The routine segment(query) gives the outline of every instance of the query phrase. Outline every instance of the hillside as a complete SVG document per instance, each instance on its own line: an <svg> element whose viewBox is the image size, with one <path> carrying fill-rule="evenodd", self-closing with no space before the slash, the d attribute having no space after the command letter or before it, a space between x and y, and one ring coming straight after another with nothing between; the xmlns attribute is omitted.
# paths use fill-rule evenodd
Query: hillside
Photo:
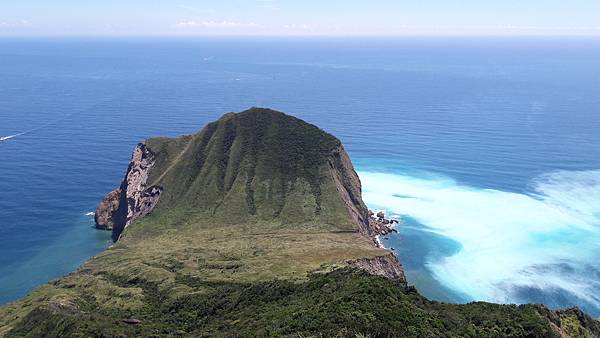
<svg viewBox="0 0 600 338"><path fill-rule="evenodd" d="M152 138L136 146L123 180L101 203L96 213L97 227L113 231L115 245L83 265L78 271L39 288L23 299L0 308L0 336L58 337L73 336L303 336L319 335L330 336L498 336L531 337L600 336L600 324L577 309L557 312L535 305L500 305L484 303L454 305L428 301L406 284L401 266L391 254L375 245L373 238L379 231L369 220L368 211L361 197L360 181L340 141L317 127L285 114L267 109L254 108L243 112L227 114L195 134L174 138Z"/></svg>

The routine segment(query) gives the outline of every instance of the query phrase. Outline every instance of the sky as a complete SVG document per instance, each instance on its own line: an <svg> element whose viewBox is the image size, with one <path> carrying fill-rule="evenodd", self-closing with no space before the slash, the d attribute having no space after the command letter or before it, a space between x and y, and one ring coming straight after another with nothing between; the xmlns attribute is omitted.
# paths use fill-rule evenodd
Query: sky
<svg viewBox="0 0 600 338"><path fill-rule="evenodd" d="M387 36L406 35L571 35L600 36L600 0L212 0L0 0L0 35L8 36L37 35L97 35L101 36L124 35L174 36L249 35L299 36L311 35L336 36L375 35Z"/></svg>

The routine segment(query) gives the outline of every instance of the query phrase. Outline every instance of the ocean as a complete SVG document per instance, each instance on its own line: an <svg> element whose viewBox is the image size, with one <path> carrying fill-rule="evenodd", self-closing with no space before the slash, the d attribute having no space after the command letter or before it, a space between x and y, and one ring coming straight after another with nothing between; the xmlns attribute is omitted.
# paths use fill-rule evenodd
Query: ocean
<svg viewBox="0 0 600 338"><path fill-rule="evenodd" d="M579 306L595 316L600 316L600 64L600 38L414 38L0 38L0 283L0 304L17 299L37 286L68 273L110 245L110 234L93 229L93 211L102 197L120 183L135 143L153 136L172 136L193 133L224 113L259 106L285 111L315 124L342 139L362 179L364 198L369 207L402 219L398 232L381 240L400 257L410 283L431 299L453 302L480 300L507 303L536 302L556 307Z"/></svg>

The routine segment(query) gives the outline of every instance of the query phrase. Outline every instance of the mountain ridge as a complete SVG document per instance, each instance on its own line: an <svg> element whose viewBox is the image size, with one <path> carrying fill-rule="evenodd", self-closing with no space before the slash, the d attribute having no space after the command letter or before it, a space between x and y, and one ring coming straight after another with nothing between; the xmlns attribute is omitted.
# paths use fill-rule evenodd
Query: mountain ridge
<svg viewBox="0 0 600 338"><path fill-rule="evenodd" d="M247 222L276 219L323 223L345 230L353 230L358 224L358 230L372 237L377 233L369 226L368 211L360 195L360 181L341 142L325 132L296 118L268 109L253 108L237 114L229 112L215 122L209 124L196 134L173 139L157 138L147 140L136 147L126 175L120 187L108 194L97 210L95 218L98 228L113 230L113 237L116 241L125 227L134 220L145 215L156 206L176 207L190 200L195 209L213 217L226 217L227 222ZM333 185L342 198L343 204L350 214L353 225L339 215L341 206L338 200L322 200L322 189L331 189ZM129 213L119 209L119 199L128 200ZM289 198L302 199L287 203ZM265 157L274 163L266 163ZM328 179L333 182L320 183ZM328 196L335 196L332 190ZM325 215L335 216L329 219Z"/></svg>

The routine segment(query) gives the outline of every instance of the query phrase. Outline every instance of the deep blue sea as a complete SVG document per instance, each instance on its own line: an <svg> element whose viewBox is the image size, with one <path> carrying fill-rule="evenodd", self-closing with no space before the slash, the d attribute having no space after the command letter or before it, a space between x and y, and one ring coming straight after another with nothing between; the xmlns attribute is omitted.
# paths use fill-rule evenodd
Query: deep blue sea
<svg viewBox="0 0 600 338"><path fill-rule="evenodd" d="M428 297L448 301L540 302L555 307L578 305L600 317L600 39L584 38L296 38L292 39L258 38L178 39L118 38L5 38L0 40L0 137L15 136L0 143L0 304L21 297L33 288L76 269L81 263L110 245L109 234L93 230L93 211L103 195L119 184L135 144L145 138L193 133L224 113L259 106L285 111L320 126L343 140L361 176L365 199L369 206L402 218L398 234L382 239L402 260L410 282Z"/></svg>

